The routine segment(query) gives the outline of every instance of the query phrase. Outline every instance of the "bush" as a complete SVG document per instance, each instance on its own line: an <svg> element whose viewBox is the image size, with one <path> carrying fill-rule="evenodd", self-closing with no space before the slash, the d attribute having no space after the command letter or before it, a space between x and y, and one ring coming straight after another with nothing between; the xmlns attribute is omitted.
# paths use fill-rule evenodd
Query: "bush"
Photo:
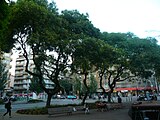
<svg viewBox="0 0 160 120"><path fill-rule="evenodd" d="M43 102L43 100L36 99L32 99L28 101L28 103L32 103Z"/></svg>
<svg viewBox="0 0 160 120"><path fill-rule="evenodd" d="M48 109L46 107L42 107L42 108L26 109L17 110L16 113L23 114L37 115L48 114ZM51 105L50 108L57 107L74 106L79 106L80 104L79 105L75 104L69 104L67 105ZM94 103L87 103L87 104L89 107L89 109L96 109L96 104ZM34 101L30 100L33 102L35 102L35 99Z"/></svg>
<svg viewBox="0 0 160 120"><path fill-rule="evenodd" d="M4 104L4 100L2 99L0 99L0 104Z"/></svg>
<svg viewBox="0 0 160 120"><path fill-rule="evenodd" d="M21 114L25 114L38 115L47 114L48 112L46 107L42 107L44 108L40 108L28 109L24 109L18 110L15 112Z"/></svg>

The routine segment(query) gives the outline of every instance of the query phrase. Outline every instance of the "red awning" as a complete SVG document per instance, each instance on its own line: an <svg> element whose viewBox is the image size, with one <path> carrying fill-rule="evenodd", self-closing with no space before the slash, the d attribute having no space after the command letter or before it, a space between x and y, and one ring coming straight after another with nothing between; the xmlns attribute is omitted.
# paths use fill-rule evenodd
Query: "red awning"
<svg viewBox="0 0 160 120"><path fill-rule="evenodd" d="M132 88L134 87L130 88L116 88L115 91L119 91L126 90L137 90L137 88Z"/></svg>
<svg viewBox="0 0 160 120"><path fill-rule="evenodd" d="M137 87L133 87L129 88L116 88L115 91L120 91L127 90L131 91L129 90L156 90L156 87L141 87L135 88Z"/></svg>

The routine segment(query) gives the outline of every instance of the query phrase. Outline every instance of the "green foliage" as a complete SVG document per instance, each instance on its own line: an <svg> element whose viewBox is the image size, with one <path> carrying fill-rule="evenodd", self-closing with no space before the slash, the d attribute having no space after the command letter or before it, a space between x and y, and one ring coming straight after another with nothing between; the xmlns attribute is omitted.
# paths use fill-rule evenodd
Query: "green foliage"
<svg viewBox="0 0 160 120"><path fill-rule="evenodd" d="M130 69L132 72L141 77L146 78L151 77L153 73L154 70L155 72L155 69L159 60L160 56L159 52L159 47L154 40L150 39L146 39L134 38L127 40L125 50L128 56L129 62L131 64Z"/></svg>
<svg viewBox="0 0 160 120"><path fill-rule="evenodd" d="M98 38L100 37L100 33L99 29L95 28L91 22L92 21L89 21L87 13L86 15L82 14L81 14L76 10L71 11L65 10L61 13L63 19L66 21L64 25L67 29L70 34L68 34L68 36L76 39L84 38L85 36Z"/></svg>
<svg viewBox="0 0 160 120"><path fill-rule="evenodd" d="M98 46L98 42L99 40L95 38L94 38L87 37L83 39L78 41L77 42L75 45L75 50L72 56L73 56L74 60L72 63L73 67L74 67L73 70L75 70L81 74L85 74L83 73L88 72L92 70L93 70L94 61L96 58L95 56L99 55L98 54L97 50L96 52Z"/></svg>
<svg viewBox="0 0 160 120"><path fill-rule="evenodd" d="M18 0L12 8L11 12L12 16L10 20L10 28L14 31L12 34L12 38L21 46L19 47L27 61L26 68L26 72L34 76L38 77L39 83L43 89L48 95L51 100L51 96L62 90L62 88L59 82L59 76L63 76L69 66L70 68L71 61L71 57L75 51L75 43L81 39L85 39L89 36L93 36L98 38L100 34L99 30L93 26L89 20L87 15L81 14L77 11L63 11L60 15L54 3L48 4L46 0L41 1L39 0ZM50 80L55 84L54 89L49 89L43 84L44 76L47 76L49 80ZM36 72L28 70L29 60L30 55L32 55L33 60L35 67ZM27 51L28 44L30 47L31 51ZM52 53L48 52L52 51ZM46 101L49 102L49 100Z"/></svg>
<svg viewBox="0 0 160 120"><path fill-rule="evenodd" d="M2 99L0 99L0 105L3 104L4 104L4 100Z"/></svg>
<svg viewBox="0 0 160 120"><path fill-rule="evenodd" d="M142 78L147 78L151 76L152 75L151 71L154 71L157 65L160 56L158 50L159 52L159 47L157 44L157 43L156 39L152 38L149 38L141 39L136 36L132 33L125 33L127 34L121 33L108 33L104 32L101 37L105 42L117 48L120 52L117 54L118 56L111 60L111 59L108 61L113 61L114 59L114 63L111 65L115 65L116 64L124 67L128 69L129 71L137 76L144 77ZM149 72L150 70L150 74Z"/></svg>
<svg viewBox="0 0 160 120"><path fill-rule="evenodd" d="M75 93L76 91L79 92L80 95L82 92L82 83L81 82L82 80L76 76L73 81L74 89Z"/></svg>
<svg viewBox="0 0 160 120"><path fill-rule="evenodd" d="M54 2L49 4L48 4L47 0L18 0L16 3L8 6L6 3L0 4L7 10L2 12L2 15L4 12L4 18L0 23L3 28L3 30L0 29L0 36L1 42L4 46L0 48L8 49L7 45L12 47L12 43L18 42L20 46L20 49L27 61L26 67L26 71L30 74L36 77L32 82L36 84L40 84L42 89L50 95L52 95L60 91L62 87L69 91L70 85L69 83L60 83L60 76L64 75L70 66L71 66L72 71L82 75L84 75L83 84L84 85L80 85L80 81L76 83L75 88L81 92L80 90L89 91L89 87L87 87L87 78L88 74L98 70L101 79L105 73L108 77L109 85L113 89L115 86L117 81L125 80L129 78L131 73L138 76L145 78L150 77L155 71L157 76L160 76L159 67L160 69L160 50L156 40L152 38L141 39L136 36L132 33L108 33L106 32L102 33L95 27L93 25L89 19L88 15L82 14L75 10L71 11L65 10L59 13ZM44 83L44 75L55 84L54 89L47 89ZM27 68L29 68L29 55L31 55L35 66L36 72L31 71ZM31 51L27 52L27 48L29 44ZM40 90L39 85L37 91ZM80 89L78 85L82 86ZM5 39L8 42L4 42ZM48 52L52 51L52 53Z"/></svg>
<svg viewBox="0 0 160 120"><path fill-rule="evenodd" d="M0 29L1 31L3 27L2 27L6 18L7 18L9 13L8 8L8 4L4 1L6 0L1 0L0 3Z"/></svg>
<svg viewBox="0 0 160 120"><path fill-rule="evenodd" d="M43 100L36 99L32 99L27 102L29 103L34 103L43 102Z"/></svg>
<svg viewBox="0 0 160 120"><path fill-rule="evenodd" d="M8 71L6 71L6 66L1 60L0 63L0 90L3 91L7 82L7 77Z"/></svg>
<svg viewBox="0 0 160 120"><path fill-rule="evenodd" d="M48 112L47 107L41 107L43 108L39 108L27 109L21 109L16 111L16 113L20 114L24 114L37 115L41 115L48 114ZM74 106L79 106L82 104L69 104L65 105L51 105L50 108L55 107L53 108L57 107L61 107ZM95 103L87 103L87 104L89 107L89 109L96 109L97 108Z"/></svg>
<svg viewBox="0 0 160 120"><path fill-rule="evenodd" d="M42 107L44 108L39 108L29 109L25 109L17 110L16 113L23 114L37 115L41 115L49 113L48 112L46 107Z"/></svg>
<svg viewBox="0 0 160 120"><path fill-rule="evenodd" d="M11 32L12 31L8 29L9 21L11 15L10 14L11 10L9 9L11 8L13 3L12 2L9 4L6 3L5 0L0 0L0 52L2 51L9 52L12 47L13 47L13 43L14 43L12 40L11 35L10 37Z"/></svg>
<svg viewBox="0 0 160 120"><path fill-rule="evenodd" d="M39 78L34 76L33 77L31 80L30 87L29 85L29 90L36 93L37 95L42 92L43 92L43 90L39 83Z"/></svg>
<svg viewBox="0 0 160 120"><path fill-rule="evenodd" d="M90 81L89 85L90 93L95 93L96 92L98 87L98 83L97 83L96 79L93 74L90 74Z"/></svg>
<svg viewBox="0 0 160 120"><path fill-rule="evenodd" d="M102 34L101 39L103 40L108 44L116 48L120 48L126 40L126 34L124 33L109 33L105 32L103 33Z"/></svg>
<svg viewBox="0 0 160 120"><path fill-rule="evenodd" d="M69 94L70 91L72 91L72 85L74 85L71 81L67 80L60 80L60 84L64 89L67 94Z"/></svg>

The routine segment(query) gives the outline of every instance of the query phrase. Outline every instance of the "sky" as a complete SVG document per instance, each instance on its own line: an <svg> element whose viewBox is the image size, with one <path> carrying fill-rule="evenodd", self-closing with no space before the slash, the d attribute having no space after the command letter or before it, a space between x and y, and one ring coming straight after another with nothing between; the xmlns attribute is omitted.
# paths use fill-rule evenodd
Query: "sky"
<svg viewBox="0 0 160 120"><path fill-rule="evenodd" d="M159 42L157 43L160 44L160 0L54 0L55 4L56 3L57 7L60 11L65 9L70 10L77 10L81 13L88 13L89 15L89 19L95 27L99 28L101 32L120 32L122 33L131 32L141 38L151 37L155 37ZM50 2L53 0L47 0Z"/></svg>
<svg viewBox="0 0 160 120"><path fill-rule="evenodd" d="M137 36L141 38L151 37L155 37L159 42L160 44L160 0L54 0L59 11L67 9L68 10L77 10L81 13L88 13L89 15L89 19L95 27L99 28L101 32L110 32L108 33L115 32L119 32L124 33L131 32L135 34ZM53 0L49 0L49 2L51 1Z"/></svg>

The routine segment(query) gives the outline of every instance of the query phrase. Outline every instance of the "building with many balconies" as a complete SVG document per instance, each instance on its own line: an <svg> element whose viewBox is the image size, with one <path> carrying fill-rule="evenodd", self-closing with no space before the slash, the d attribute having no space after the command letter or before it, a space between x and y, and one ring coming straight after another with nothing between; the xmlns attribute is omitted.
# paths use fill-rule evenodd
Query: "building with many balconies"
<svg viewBox="0 0 160 120"><path fill-rule="evenodd" d="M15 72L14 83L14 93L17 94L23 94L28 92L32 77L32 76L25 71L26 61L23 55L21 54L19 54L16 60ZM47 88L52 88L53 90L53 85L54 83L48 79L48 78L44 76L45 80L44 79L46 87ZM32 71L34 70L34 64L32 60L31 56L29 56L29 61L30 59L29 66L29 70Z"/></svg>
<svg viewBox="0 0 160 120"><path fill-rule="evenodd" d="M25 59L23 56L24 55L18 55L17 59L16 60L15 72L14 83L14 92L17 93L22 93L26 92L29 88L30 80L30 75L26 72L25 71L26 60ZM32 68L33 66L33 64L30 64L29 67Z"/></svg>

